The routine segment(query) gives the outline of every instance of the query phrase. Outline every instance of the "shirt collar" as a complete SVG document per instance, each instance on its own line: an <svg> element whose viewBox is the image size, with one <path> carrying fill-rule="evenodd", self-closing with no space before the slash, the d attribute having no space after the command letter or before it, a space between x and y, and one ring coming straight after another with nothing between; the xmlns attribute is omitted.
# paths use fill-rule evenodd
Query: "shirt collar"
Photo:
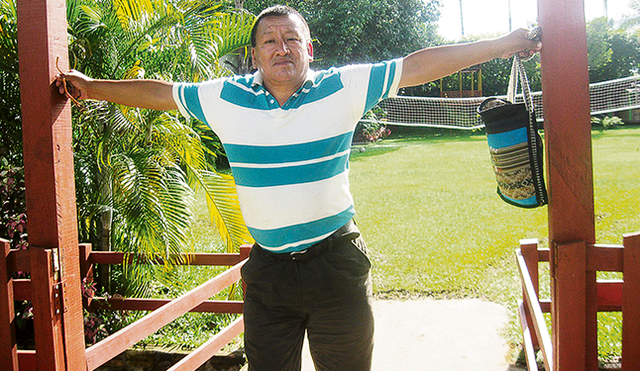
<svg viewBox="0 0 640 371"><path fill-rule="evenodd" d="M253 74L253 78L252 87L260 86L264 87L263 82L263 77L260 71L258 70ZM308 69L306 78L302 86L310 86L309 81L312 85L313 84L315 79L315 73L312 69Z"/></svg>

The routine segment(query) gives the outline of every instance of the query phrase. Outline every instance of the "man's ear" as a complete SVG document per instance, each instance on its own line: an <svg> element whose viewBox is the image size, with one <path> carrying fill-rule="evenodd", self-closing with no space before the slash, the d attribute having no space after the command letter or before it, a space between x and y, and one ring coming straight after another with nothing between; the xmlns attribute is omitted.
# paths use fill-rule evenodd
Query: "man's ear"
<svg viewBox="0 0 640 371"><path fill-rule="evenodd" d="M255 54L255 48L253 47L251 47L251 58L252 68L257 69Z"/></svg>
<svg viewBox="0 0 640 371"><path fill-rule="evenodd" d="M309 41L307 45L307 49L309 57L310 57L310 62L312 62L314 60L313 55L313 45L311 41Z"/></svg>

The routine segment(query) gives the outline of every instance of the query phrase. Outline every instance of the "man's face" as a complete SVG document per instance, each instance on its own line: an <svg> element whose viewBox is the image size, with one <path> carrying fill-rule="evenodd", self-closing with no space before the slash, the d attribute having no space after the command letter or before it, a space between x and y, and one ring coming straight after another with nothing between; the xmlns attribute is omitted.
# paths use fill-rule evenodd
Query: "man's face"
<svg viewBox="0 0 640 371"><path fill-rule="evenodd" d="M313 59L313 51L304 22L294 15L287 16L271 16L263 18L258 25L256 36L256 45L252 50L253 65L260 70L266 87L285 86L295 90L304 82L309 68L309 64Z"/></svg>

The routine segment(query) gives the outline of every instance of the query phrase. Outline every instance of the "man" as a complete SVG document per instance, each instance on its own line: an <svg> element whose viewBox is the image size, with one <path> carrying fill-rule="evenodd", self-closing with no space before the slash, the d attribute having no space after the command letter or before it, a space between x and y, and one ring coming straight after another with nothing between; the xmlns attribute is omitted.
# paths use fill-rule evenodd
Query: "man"
<svg viewBox="0 0 640 371"><path fill-rule="evenodd" d="M245 348L251 370L300 370L301 351L305 331L317 370L370 370L373 344L373 317L371 309L370 263L366 255L366 246L352 220L355 213L348 180L348 162L351 141L358 119L381 99L394 96L399 88L422 84L445 76L471 65L523 51L528 54L540 49L541 45L526 38L527 30L519 30L498 39L420 50L406 57L371 65L355 65L315 72L309 69L313 51L309 29L303 17L290 7L276 6L265 10L259 15L252 31L252 58L256 73L193 84L142 80L116 81L93 80L74 70L57 77L62 94L62 78L74 85L71 93L79 98L100 99L131 106L162 110L178 109L185 115L207 123L223 142L235 178L244 218L256 242L242 274L247 287L245 303Z"/></svg>

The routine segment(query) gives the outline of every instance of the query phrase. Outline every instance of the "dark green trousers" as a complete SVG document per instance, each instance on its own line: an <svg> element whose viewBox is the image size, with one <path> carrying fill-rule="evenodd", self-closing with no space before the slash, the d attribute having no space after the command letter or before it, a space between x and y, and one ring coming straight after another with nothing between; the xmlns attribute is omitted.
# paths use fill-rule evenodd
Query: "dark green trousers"
<svg viewBox="0 0 640 371"><path fill-rule="evenodd" d="M366 246L361 236L351 240L343 240L309 259L302 261L280 259L257 245L251 251L249 260L242 269L242 277L247 286L244 311L245 331L245 350L251 371L299 371L301 367L301 353L305 331L308 337L312 357L317 371L369 371L371 367L374 325L371 305L372 295L370 272L371 265L366 253Z"/></svg>

